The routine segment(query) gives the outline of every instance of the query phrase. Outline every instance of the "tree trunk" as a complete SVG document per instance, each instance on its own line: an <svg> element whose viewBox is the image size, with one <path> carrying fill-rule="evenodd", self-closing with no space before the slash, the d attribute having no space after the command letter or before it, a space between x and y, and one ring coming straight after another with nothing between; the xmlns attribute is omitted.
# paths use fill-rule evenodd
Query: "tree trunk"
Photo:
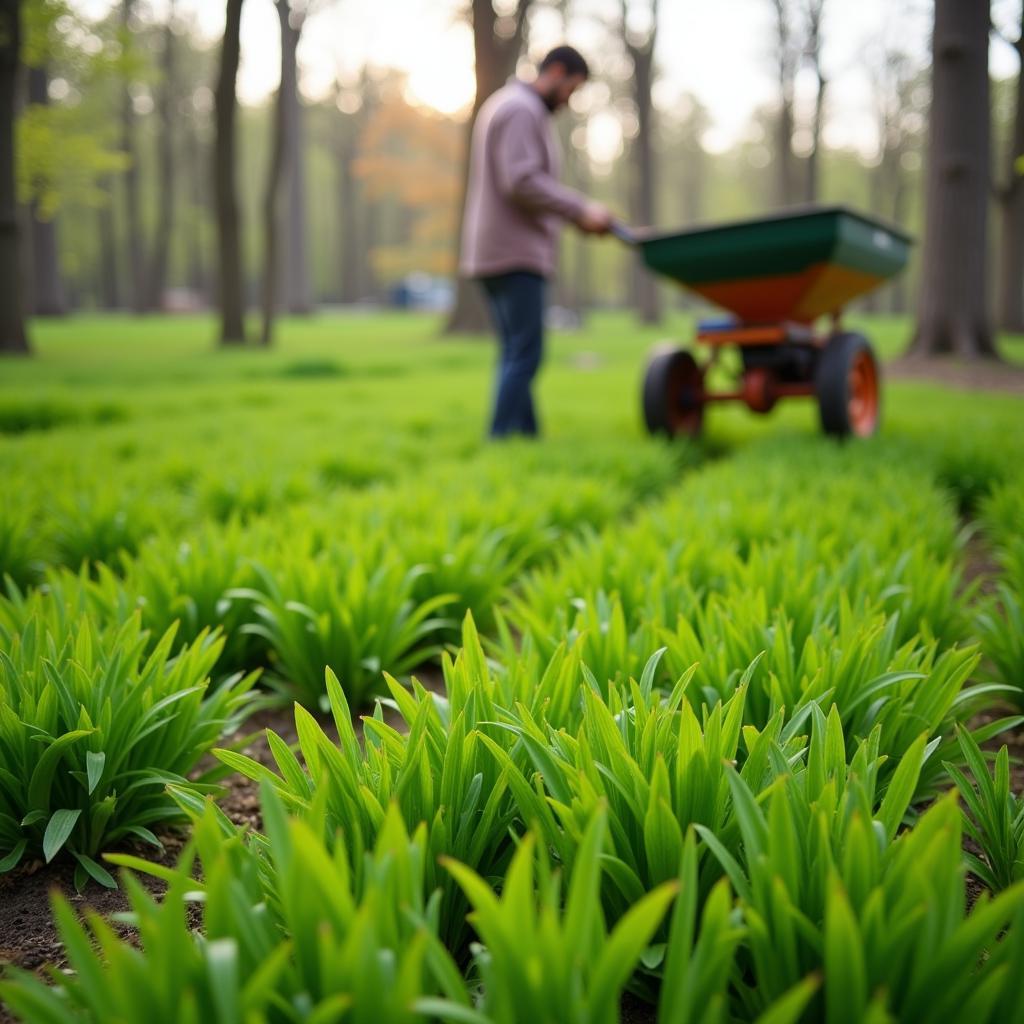
<svg viewBox="0 0 1024 1024"><path fill-rule="evenodd" d="M822 42L821 29L824 10L826 0L810 0L807 12L807 38L806 53L816 78L816 89L811 128L811 145L806 161L804 198L807 203L813 203L817 201L820 186L819 182L820 170L819 151L823 126L827 81L824 75L822 64Z"/></svg>
<svg viewBox="0 0 1024 1024"><path fill-rule="evenodd" d="M362 252L366 254L359 262L360 273L359 277L361 294L368 296L376 296L379 289L379 284L375 266L369 256L376 248L378 243L380 216L378 205L375 201L364 199L361 239L364 245Z"/></svg>
<svg viewBox="0 0 1024 1024"><path fill-rule="evenodd" d="M0 0L0 353L28 354L29 348L23 313L15 182L15 144L14 135L16 82L20 60L21 30L21 0Z"/></svg>
<svg viewBox="0 0 1024 1024"><path fill-rule="evenodd" d="M893 224L902 225L905 221L905 210L907 195L906 177L902 165L903 150L894 154L891 187L892 200L891 213ZM907 274L898 274L889 288L890 295L889 312L901 315L907 313L909 308Z"/></svg>
<svg viewBox="0 0 1024 1024"><path fill-rule="evenodd" d="M555 304L560 307L579 316L578 302L574 287L574 280L569 273L570 259L570 247L564 239L560 247L557 274L554 283ZM570 116L564 116L558 121L556 130L563 159L565 181L571 186L578 188L576 154L572 144L572 135L575 119Z"/></svg>
<svg viewBox="0 0 1024 1024"><path fill-rule="evenodd" d="M273 343L274 322L280 306L287 300L288 270L281 243L286 237L285 200L289 194L293 152L290 142L290 97L296 89L296 59L297 37L289 23L290 7L288 0L275 0L281 31L281 79L275 103L270 160L264 198L264 253L261 344L268 347Z"/></svg>
<svg viewBox="0 0 1024 1024"><path fill-rule="evenodd" d="M585 242L576 246L576 253L574 289L578 310L582 321L591 306L591 249ZM583 194L589 194L591 185L588 159L585 153L578 157L576 166L578 187Z"/></svg>
<svg viewBox="0 0 1024 1024"><path fill-rule="evenodd" d="M31 297L29 307L36 316L63 316L67 311L67 305L61 278L56 221L54 217L45 217L42 213L37 199L33 198L30 205L29 234L30 265L29 290ZM49 81L46 68L42 66L28 69L28 104L45 106L49 104L48 85Z"/></svg>
<svg viewBox="0 0 1024 1024"><path fill-rule="evenodd" d="M1024 8L1022 8L1022 20L1020 36L1016 45L1020 59L1015 102L1014 130L1008 163L1006 184L999 194L1000 244L998 275L998 324L1003 330L1024 333L1024 167L1019 166L1024 157Z"/></svg>
<svg viewBox="0 0 1024 1024"><path fill-rule="evenodd" d="M811 203L817 202L820 189L820 144L824 113L824 104L827 81L823 78L818 79L812 130L812 145L806 160L805 195L806 202Z"/></svg>
<svg viewBox="0 0 1024 1024"><path fill-rule="evenodd" d="M146 287L145 254L142 236L139 185L139 159L136 141L136 122L129 80L125 80L122 94L122 127L121 148L127 159L127 166L123 176L128 267L128 277L130 284L130 307L136 312L144 312L146 308ZM127 37L129 31L135 0L122 0L121 14L122 28Z"/></svg>
<svg viewBox="0 0 1024 1024"><path fill-rule="evenodd" d="M338 222L341 226L338 254L340 273L340 298L343 303L355 303L360 297L360 253L364 251L360 244L356 181L353 169L356 145L346 137L340 141L337 156L337 184Z"/></svg>
<svg viewBox="0 0 1024 1024"><path fill-rule="evenodd" d="M243 0L226 0L226 20L216 95L216 139L214 169L219 247L219 300L221 312L221 345L244 344L245 336L239 212L236 193L236 129L237 107L236 83L240 56L240 23Z"/></svg>
<svg viewBox="0 0 1024 1024"><path fill-rule="evenodd" d="M777 77L779 109L775 122L775 147L776 201L781 208L793 204L795 194L794 179L794 156L792 148L792 139L794 127L794 89L795 67L788 3L784 0L773 0L776 14Z"/></svg>
<svg viewBox="0 0 1024 1024"><path fill-rule="evenodd" d="M99 187L104 196L102 203L97 207L97 233L99 253L98 292L98 303L100 308L106 311L113 311L122 307L121 278L119 271L119 255L115 220L114 187L110 176L106 175L100 180Z"/></svg>
<svg viewBox="0 0 1024 1024"><path fill-rule="evenodd" d="M626 1L622 1L622 28L628 52L633 62L633 96L638 122L638 132L632 146L633 164L633 178L631 192L631 217L634 224L643 227L654 226L656 222L655 199L656 194L652 90L654 74L654 55L657 27L657 1L652 2L652 24L648 37L640 44L630 43L626 28ZM656 279L637 256L634 261L637 313L644 324L660 323L660 305Z"/></svg>
<svg viewBox="0 0 1024 1024"><path fill-rule="evenodd" d="M204 242L204 229L208 213L205 175L201 172L206 163L202 152L203 148L196 120L189 118L184 139L185 158L189 169L189 188L192 209L188 227L187 254L187 278L189 288L205 306L209 303L208 284Z"/></svg>
<svg viewBox="0 0 1024 1024"><path fill-rule="evenodd" d="M962 357L997 357L986 303L987 211L990 183L990 134L988 65L989 3L936 0L933 40L933 77L926 196L925 238L917 330L911 351L926 355L955 353Z"/></svg>
<svg viewBox="0 0 1024 1024"><path fill-rule="evenodd" d="M286 285L287 309L293 314L308 315L312 309L308 254L307 185L305 158L304 112L298 89L297 48L301 32L301 25L288 24L286 35L291 52L289 60L290 81L285 96L287 103L286 134L288 194L286 198L287 222L287 250Z"/></svg>
<svg viewBox="0 0 1024 1024"><path fill-rule="evenodd" d="M176 179L175 166L175 126L177 120L174 109L178 94L177 86L173 21L175 14L175 2L171 0L165 29L162 62L163 79L159 96L158 115L160 124L158 186L158 215L147 289L146 308L151 311L162 311L167 282L170 243L174 220Z"/></svg>
<svg viewBox="0 0 1024 1024"><path fill-rule="evenodd" d="M472 113L467 125L466 142L455 249L460 249L464 222L465 202L468 186L470 147L473 127L480 109L485 101L504 84L514 71L524 44L529 10L532 0L519 0L515 11L512 34L500 37L496 31L497 17L491 0L471 0L471 15L474 43L476 88ZM481 333L489 329L490 323L484 302L476 284L459 275L456 279L456 292L453 308L444 329L444 334Z"/></svg>

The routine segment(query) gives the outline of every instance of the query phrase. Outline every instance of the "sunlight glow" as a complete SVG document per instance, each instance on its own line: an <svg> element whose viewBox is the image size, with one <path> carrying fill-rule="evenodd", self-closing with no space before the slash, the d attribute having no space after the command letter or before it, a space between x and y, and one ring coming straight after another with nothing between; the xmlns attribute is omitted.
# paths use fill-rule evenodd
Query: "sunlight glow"
<svg viewBox="0 0 1024 1024"><path fill-rule="evenodd" d="M450 32L438 39L435 46L413 52L408 63L402 69L408 73L407 99L411 102L431 107L448 116L466 116L471 108L475 93L475 78L472 63L472 42L468 31L462 31L463 26L454 26Z"/></svg>

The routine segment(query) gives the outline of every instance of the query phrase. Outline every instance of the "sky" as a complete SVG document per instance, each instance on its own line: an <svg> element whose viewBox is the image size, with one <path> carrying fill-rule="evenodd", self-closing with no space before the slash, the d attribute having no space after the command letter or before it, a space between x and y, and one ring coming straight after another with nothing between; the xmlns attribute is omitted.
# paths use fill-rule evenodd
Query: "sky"
<svg viewBox="0 0 1024 1024"><path fill-rule="evenodd" d="M299 51L303 93L314 99L329 93L338 77L354 77L365 63L400 69L408 75L408 98L450 114L464 113L474 94L472 33L459 14L465 0L317 0L322 10L309 20ZM668 109L690 92L709 110L711 124L702 142L710 151L723 151L746 137L754 110L772 101L772 5L766 0L662 0L657 57L662 76L655 102ZM828 145L853 147L869 157L876 143L870 79L864 55L887 39L925 57L928 51L931 7L929 0L829 0L826 9L824 63L830 82L825 138ZM263 103L278 85L279 30L272 0L246 0L243 11L239 96L245 104ZM576 0L567 37L598 65L616 58L598 19L613 20L619 0ZM598 161L614 158L622 139L619 119L601 107L601 90L593 88L579 100L591 109L590 151ZM223 3L218 0L177 0L178 9L194 17L203 35L216 41L223 27ZM531 47L539 53L563 40L561 17L542 8L532 22ZM996 78L1015 75L1017 59L1010 47L995 41L989 57ZM1020 0L992 0L994 20L1008 29L1019 23ZM74 0L83 13L100 14L111 7L110 0ZM137 0L158 19L167 9L167 0ZM629 0L640 21L650 0ZM798 79L798 119L800 102L810 82Z"/></svg>

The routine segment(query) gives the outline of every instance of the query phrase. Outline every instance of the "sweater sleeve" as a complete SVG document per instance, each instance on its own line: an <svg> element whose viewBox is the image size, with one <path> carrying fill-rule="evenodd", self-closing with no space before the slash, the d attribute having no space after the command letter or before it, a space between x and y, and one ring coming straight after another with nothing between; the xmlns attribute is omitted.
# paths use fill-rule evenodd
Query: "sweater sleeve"
<svg viewBox="0 0 1024 1024"><path fill-rule="evenodd" d="M499 190L515 203L529 210L554 214L574 222L579 219L587 202L584 196L559 182L545 167L546 144L536 120L525 110L512 111L500 127L493 156L495 176Z"/></svg>

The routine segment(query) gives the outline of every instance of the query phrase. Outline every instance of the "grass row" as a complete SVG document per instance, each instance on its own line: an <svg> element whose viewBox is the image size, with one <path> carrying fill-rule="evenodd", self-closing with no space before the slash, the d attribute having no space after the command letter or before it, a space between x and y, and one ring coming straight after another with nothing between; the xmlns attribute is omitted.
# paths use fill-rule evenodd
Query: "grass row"
<svg viewBox="0 0 1024 1024"><path fill-rule="evenodd" d="M925 1020L1017 1018L1022 999L1024 817L1005 751L988 758L981 749L1019 722L1022 687L1014 626L1020 517L1016 409L993 401L963 426L949 419L965 402L915 406L910 386L879 442L841 448L803 435L799 410L768 428L725 416L703 450L644 445L599 405L621 390L623 360L600 335L594 344L608 363L580 388L580 371L557 359L545 386L563 401L548 445L487 448L466 439L464 386L482 366L478 352L453 348L444 371L383 373L384 358L351 344L327 361L307 353L261 364L278 382L263 405L236 357L217 371L218 410L185 361L176 384L156 383L129 359L116 372L126 416L82 429L57 423L0 442L0 459L27 499L0 514L0 548L11 584L0 606L0 871L34 859L72 858L79 880L113 884L113 866L160 876L170 887L160 903L126 874L141 950L94 916L83 927L63 902L55 906L71 969L48 979L8 974L0 992L26 1021L615 1021L623 989L649 1002L659 1021ZM260 701L294 698L297 746L269 734L274 770L239 753L231 739ZM263 833L239 831L211 802L225 773L247 774L261 786ZM977 517L1001 564L1001 588L989 598L963 576L968 516ZM176 869L110 850L129 840L158 845L161 826L191 820L194 836ZM441 662L443 694L404 678L424 659ZM94 387L84 402L108 401L89 368L63 353L65 372ZM409 398L398 422L374 424L372 413L389 393ZM966 900L968 870L989 892ZM147 402L122 388L136 372ZM359 447L329 436L346 424ZM219 767L195 773L214 747Z"/></svg>

